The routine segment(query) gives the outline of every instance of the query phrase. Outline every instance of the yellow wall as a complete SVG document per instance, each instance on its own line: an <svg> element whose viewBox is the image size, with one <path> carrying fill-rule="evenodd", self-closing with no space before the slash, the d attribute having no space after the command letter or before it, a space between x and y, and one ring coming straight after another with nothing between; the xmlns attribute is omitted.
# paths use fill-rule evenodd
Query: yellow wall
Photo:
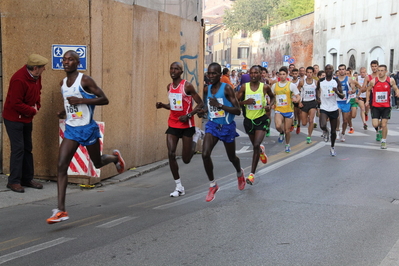
<svg viewBox="0 0 399 266"><path fill-rule="evenodd" d="M168 111L163 109L159 110L155 109L155 102L160 101L167 102L166 86L171 80L169 74L169 64L174 61L183 61L185 68L184 77L193 83L194 87L202 90L203 78L203 29L199 23L143 7L107 0L69 0L67 4L57 0L0 0L3 77L3 98L7 93L9 80L13 73L25 64L29 54L38 53L51 59L51 44L62 44L88 45L88 69L84 73L92 76L98 85L103 89L110 101L109 105L96 108L95 119L105 122L104 153L111 153L114 148L118 148L124 156L128 168L140 166L167 158L165 135L167 124ZM34 141L35 176L56 177L58 150L58 119L55 113L63 108L59 83L65 75L63 71L51 69L51 63L43 74L42 108L34 120L33 143ZM10 150L8 136L3 133L3 173L9 173L9 154ZM117 174L114 167L109 165L102 168L101 179Z"/></svg>

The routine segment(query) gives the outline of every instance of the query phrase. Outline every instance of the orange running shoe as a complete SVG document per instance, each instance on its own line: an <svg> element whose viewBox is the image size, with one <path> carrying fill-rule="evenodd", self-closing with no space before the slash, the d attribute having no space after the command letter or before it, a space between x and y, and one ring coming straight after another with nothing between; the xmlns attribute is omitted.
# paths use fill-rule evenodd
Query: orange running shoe
<svg viewBox="0 0 399 266"><path fill-rule="evenodd" d="M264 165L265 164L266 164L268 160L268 158L265 152L265 147L262 145L260 145L261 152L260 155L260 159Z"/></svg>
<svg viewBox="0 0 399 266"><path fill-rule="evenodd" d="M354 130L352 126L348 132L349 134L353 134L354 132Z"/></svg>
<svg viewBox="0 0 399 266"><path fill-rule="evenodd" d="M65 211L61 211L58 209L52 209L53 213L51 217L47 219L47 223L50 224L52 224L64 221L69 219L68 213Z"/></svg>
<svg viewBox="0 0 399 266"><path fill-rule="evenodd" d="M116 163L115 164L117 170L119 174L123 173L125 170L125 163L123 159L119 150L115 149L113 152L113 156L114 155L118 157L118 162Z"/></svg>
<svg viewBox="0 0 399 266"><path fill-rule="evenodd" d="M254 184L255 178L254 174L252 173L251 172L246 180L247 184L252 185Z"/></svg>

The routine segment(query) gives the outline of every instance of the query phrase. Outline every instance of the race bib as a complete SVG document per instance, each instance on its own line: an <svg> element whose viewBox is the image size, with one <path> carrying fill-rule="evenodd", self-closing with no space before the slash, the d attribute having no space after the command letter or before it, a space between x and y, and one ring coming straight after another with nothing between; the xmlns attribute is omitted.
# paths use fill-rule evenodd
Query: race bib
<svg viewBox="0 0 399 266"><path fill-rule="evenodd" d="M375 98L376 103L384 103L388 102L388 92L384 91L386 92L376 92L376 100Z"/></svg>
<svg viewBox="0 0 399 266"><path fill-rule="evenodd" d="M335 96L335 93L332 87L331 87L326 90L324 90L324 97L327 98Z"/></svg>
<svg viewBox="0 0 399 266"><path fill-rule="evenodd" d="M313 89L305 89L304 94L305 92L304 98L307 100L313 100L315 97L315 90Z"/></svg>
<svg viewBox="0 0 399 266"><path fill-rule="evenodd" d="M286 94L281 94L283 95L276 95L277 97L276 96L277 100L277 106L281 107L282 106L286 106L288 105L287 96Z"/></svg>
<svg viewBox="0 0 399 266"><path fill-rule="evenodd" d="M170 110L177 111L183 111L183 110L182 93L169 93Z"/></svg>
<svg viewBox="0 0 399 266"><path fill-rule="evenodd" d="M66 104L65 106L67 117L71 119L82 119L83 117L83 112L80 110L79 105L74 105Z"/></svg>
<svg viewBox="0 0 399 266"><path fill-rule="evenodd" d="M209 118L213 119L216 118L225 117L225 111L221 109L219 110L220 109L216 106L211 106L209 103L209 98L208 100L208 108ZM217 98L217 101L221 104L223 105L223 98Z"/></svg>
<svg viewBox="0 0 399 266"><path fill-rule="evenodd" d="M246 99L252 98L255 99L255 104L246 105L247 109L250 110L259 110L263 108L262 103L262 96L259 94L253 94L246 96Z"/></svg>

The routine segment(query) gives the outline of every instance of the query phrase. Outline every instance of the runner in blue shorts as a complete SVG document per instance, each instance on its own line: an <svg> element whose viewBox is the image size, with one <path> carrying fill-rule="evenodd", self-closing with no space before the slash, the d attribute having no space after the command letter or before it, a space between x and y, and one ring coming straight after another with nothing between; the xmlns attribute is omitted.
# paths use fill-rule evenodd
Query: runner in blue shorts
<svg viewBox="0 0 399 266"><path fill-rule="evenodd" d="M66 127L63 140L59 149L59 154L57 180L58 196L58 208L53 210L52 216L46 220L49 225L70 219L65 209L66 190L68 182L67 170L76 151L80 145L86 146L89 155L96 168L100 168L110 163L114 163L119 174L124 172L125 164L123 158L118 150L114 150L112 155L101 154L100 149L100 135L98 125L93 119L94 109L95 105L107 105L109 101L103 91L97 85L91 77L78 72L77 68L80 62L78 54L74 51L70 50L63 55L63 66L67 76L60 83L64 101L64 111L57 113L60 118L66 117Z"/></svg>
<svg viewBox="0 0 399 266"><path fill-rule="evenodd" d="M236 155L236 150L235 139L238 135L236 132L236 125L234 121L235 115L239 115L241 111L233 89L230 85L220 82L221 74L221 66L217 63L211 63L208 68L208 77L211 83L204 90L204 95L203 99L206 104L205 108L198 112L200 118L208 111L208 121L205 128L205 134L203 142L202 157L206 173L210 182L210 187L206 199L207 203L215 199L215 194L219 189L214 176L211 155L213 149L219 140L223 141L230 163L231 161L236 170L239 190L243 190L246 184L243 170L240 164L240 160Z"/></svg>

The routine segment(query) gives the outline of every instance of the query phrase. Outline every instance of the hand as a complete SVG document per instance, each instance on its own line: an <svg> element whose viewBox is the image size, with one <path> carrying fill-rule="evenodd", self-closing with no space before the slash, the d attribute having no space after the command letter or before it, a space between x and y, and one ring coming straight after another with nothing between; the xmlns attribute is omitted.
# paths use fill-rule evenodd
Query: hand
<svg viewBox="0 0 399 266"><path fill-rule="evenodd" d="M64 119L66 114L65 110L58 112L57 113L58 118L63 119Z"/></svg>
<svg viewBox="0 0 399 266"><path fill-rule="evenodd" d="M67 97L67 99L70 105L74 105L81 104L81 102L82 98L74 97L76 96L70 96L72 97Z"/></svg>
<svg viewBox="0 0 399 266"><path fill-rule="evenodd" d="M368 107L369 105L369 101L366 101L365 103L365 107Z"/></svg>
<svg viewBox="0 0 399 266"><path fill-rule="evenodd" d="M206 113L204 109L201 109L197 111L197 115L200 119L201 118L205 117L205 113Z"/></svg>
<svg viewBox="0 0 399 266"><path fill-rule="evenodd" d="M338 91L337 87L334 87L333 90L335 93L338 93Z"/></svg>
<svg viewBox="0 0 399 266"><path fill-rule="evenodd" d="M181 116L179 117L179 121L184 123L188 121L189 119L190 118L186 115Z"/></svg>
<svg viewBox="0 0 399 266"><path fill-rule="evenodd" d="M299 108L303 108L303 103L301 101L298 105Z"/></svg>
<svg viewBox="0 0 399 266"><path fill-rule="evenodd" d="M249 98L245 101L247 105L255 105L256 104L256 100L253 98Z"/></svg>
<svg viewBox="0 0 399 266"><path fill-rule="evenodd" d="M209 97L209 105L217 107L219 106L219 103L215 97L211 97L210 99Z"/></svg>
<svg viewBox="0 0 399 266"><path fill-rule="evenodd" d="M156 108L159 109L163 107L163 103L161 102L156 102Z"/></svg>

